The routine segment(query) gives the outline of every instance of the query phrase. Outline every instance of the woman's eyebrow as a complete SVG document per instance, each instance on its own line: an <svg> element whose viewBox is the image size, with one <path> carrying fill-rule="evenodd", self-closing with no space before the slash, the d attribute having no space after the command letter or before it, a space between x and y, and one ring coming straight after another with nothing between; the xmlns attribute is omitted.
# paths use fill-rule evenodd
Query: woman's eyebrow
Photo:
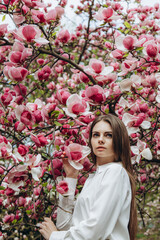
<svg viewBox="0 0 160 240"><path fill-rule="evenodd" d="M91 133L99 133L101 131L96 130L98 131L94 131ZM103 133L112 133L112 131L106 131Z"/></svg>

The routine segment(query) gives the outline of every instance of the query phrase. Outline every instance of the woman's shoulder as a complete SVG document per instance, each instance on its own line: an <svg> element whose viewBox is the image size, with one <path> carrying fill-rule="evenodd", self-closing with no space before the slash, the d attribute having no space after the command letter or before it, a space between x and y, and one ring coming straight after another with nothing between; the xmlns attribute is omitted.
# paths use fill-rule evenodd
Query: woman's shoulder
<svg viewBox="0 0 160 240"><path fill-rule="evenodd" d="M99 172L103 173L103 179L106 178L121 180L126 181L129 183L129 178L128 174L126 170L123 166L121 162L114 162L110 163L100 166L98 170Z"/></svg>

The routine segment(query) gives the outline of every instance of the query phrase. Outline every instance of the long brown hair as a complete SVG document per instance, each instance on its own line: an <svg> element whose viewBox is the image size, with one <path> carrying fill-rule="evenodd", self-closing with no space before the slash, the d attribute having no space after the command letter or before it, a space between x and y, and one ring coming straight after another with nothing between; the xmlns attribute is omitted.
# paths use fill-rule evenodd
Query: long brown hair
<svg viewBox="0 0 160 240"><path fill-rule="evenodd" d="M108 115L102 115L96 118L95 119L92 123L90 128L89 141L89 145L91 148L91 155L95 164L96 164L96 157L94 153L93 152L91 143L92 133L93 129L97 122L104 121L109 123L112 129L113 148L115 155L115 162L122 162L123 167L125 168L129 176L131 185L132 195L130 213L130 218L129 222L128 227L130 238L130 240L134 240L136 239L137 227L137 210L135 198L136 191L135 180L133 174L133 169L131 161L131 156L130 143L128 133L126 128L122 121L116 116L111 114L106 114Z"/></svg>

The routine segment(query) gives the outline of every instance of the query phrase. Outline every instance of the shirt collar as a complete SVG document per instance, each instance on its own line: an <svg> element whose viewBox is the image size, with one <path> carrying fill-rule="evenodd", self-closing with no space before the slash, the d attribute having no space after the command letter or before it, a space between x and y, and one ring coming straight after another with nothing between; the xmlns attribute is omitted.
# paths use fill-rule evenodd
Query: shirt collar
<svg viewBox="0 0 160 240"><path fill-rule="evenodd" d="M96 172L99 173L100 173L106 170L110 165L114 164L118 164L122 166L122 162L109 162L111 163L107 163L102 165L98 165L97 168Z"/></svg>

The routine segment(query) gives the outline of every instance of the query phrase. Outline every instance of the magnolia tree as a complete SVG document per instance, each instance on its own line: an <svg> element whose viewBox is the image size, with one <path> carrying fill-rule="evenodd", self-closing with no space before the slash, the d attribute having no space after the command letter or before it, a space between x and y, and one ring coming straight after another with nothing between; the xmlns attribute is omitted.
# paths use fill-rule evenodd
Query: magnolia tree
<svg viewBox="0 0 160 240"><path fill-rule="evenodd" d="M158 22L160 18L160 7L158 3L152 7L142 6L139 0L135 8L129 9L129 0L125 10L121 1L107 1L81 0L75 12L82 20L72 32L60 23L65 11L67 0L57 1L54 7L46 4L40 0L0 0L0 10L4 20L6 15L10 16L15 26L12 30L9 25L1 22L0 29L0 156L0 239L40 239L40 235L35 225L42 220L44 216L51 216L55 221L58 204L58 194L69 194L71 190L64 179L64 174L62 157L65 153L71 165L80 171L76 193L80 192L89 172L93 172L95 168L89 154L88 140L90 124L97 115L112 113L116 114L123 121L127 128L131 144L132 158L137 184L137 205L143 221L146 214L144 210L146 194L158 189L159 178L160 144L160 29ZM70 6L72 11L75 6Z"/></svg>

